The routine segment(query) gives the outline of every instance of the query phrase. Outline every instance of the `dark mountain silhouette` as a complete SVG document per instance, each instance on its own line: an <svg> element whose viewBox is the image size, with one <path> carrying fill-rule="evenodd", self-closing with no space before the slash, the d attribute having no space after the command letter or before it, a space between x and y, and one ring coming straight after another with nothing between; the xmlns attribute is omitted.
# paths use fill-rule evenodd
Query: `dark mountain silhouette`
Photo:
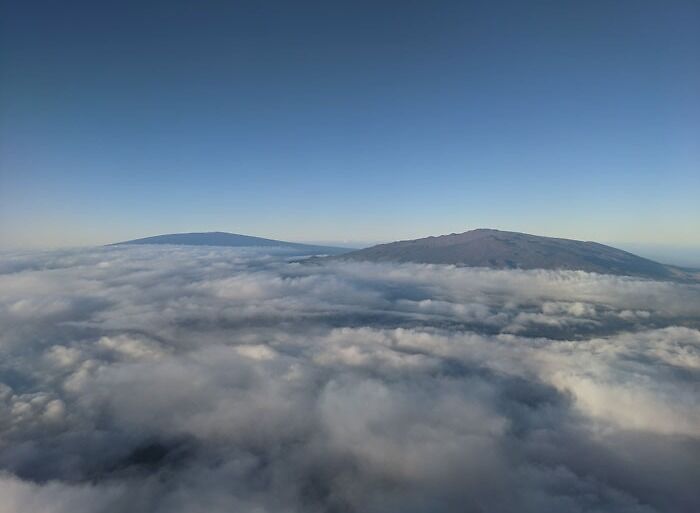
<svg viewBox="0 0 700 513"><path fill-rule="evenodd" d="M204 233L185 233L160 235L111 244L112 245L183 245L206 246L249 247L270 247L289 249L296 254L305 255L321 254L334 255L349 251L348 249L329 246L321 246L283 241L223 232L206 232Z"/></svg>
<svg viewBox="0 0 700 513"><path fill-rule="evenodd" d="M336 259L380 262L408 262L496 268L501 269L550 269L579 270L607 274L626 275L666 280L697 280L700 276L698 271L662 264L603 244L558 238L546 237L489 229L477 229L461 233L382 244L332 257Z"/></svg>

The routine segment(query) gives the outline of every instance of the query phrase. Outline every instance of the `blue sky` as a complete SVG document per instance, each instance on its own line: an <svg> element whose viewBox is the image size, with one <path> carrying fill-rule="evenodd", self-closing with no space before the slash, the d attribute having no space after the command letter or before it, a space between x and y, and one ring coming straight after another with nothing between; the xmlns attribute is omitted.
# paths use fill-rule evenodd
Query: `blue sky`
<svg viewBox="0 0 700 513"><path fill-rule="evenodd" d="M610 242L700 247L700 65L698 61L700 4L691 1L335 2L109 2L2 2L0 28L0 242L3 247L65 246L103 243L161 233L221 230L290 240L356 242L403 239L488 227Z"/></svg>

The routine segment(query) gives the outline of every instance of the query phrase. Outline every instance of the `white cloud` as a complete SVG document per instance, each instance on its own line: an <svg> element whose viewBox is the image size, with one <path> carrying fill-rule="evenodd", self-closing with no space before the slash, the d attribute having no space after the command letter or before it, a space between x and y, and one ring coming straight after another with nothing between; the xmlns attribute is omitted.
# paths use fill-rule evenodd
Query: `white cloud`
<svg viewBox="0 0 700 513"><path fill-rule="evenodd" d="M131 248L16 254L0 266L0 484L0 513L27 511L183 512L204 511L497 511L596 511L696 511L700 502L693 476L700 472L700 288L696 286L574 272L461 269L445 266L338 263L324 265L289 263L280 255L212 248Z"/></svg>

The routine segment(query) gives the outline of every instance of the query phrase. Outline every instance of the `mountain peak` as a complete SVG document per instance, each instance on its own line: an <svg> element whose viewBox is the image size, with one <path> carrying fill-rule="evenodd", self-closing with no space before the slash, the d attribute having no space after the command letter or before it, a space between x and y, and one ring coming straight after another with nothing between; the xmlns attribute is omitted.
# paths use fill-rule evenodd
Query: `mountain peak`
<svg viewBox="0 0 700 513"><path fill-rule="evenodd" d="M248 247L274 247L292 250L297 254L337 254L348 251L344 248L298 243L264 238L225 232L217 231L213 232L200 232L165 234L110 244L111 246L120 245L170 245L203 246Z"/></svg>
<svg viewBox="0 0 700 513"><path fill-rule="evenodd" d="M696 280L699 275L676 267L662 264L613 247L594 242L541 236L484 228L462 232L383 244L341 255L339 259L384 262L409 262L503 269L546 269L579 270L604 274L627 275L655 279Z"/></svg>

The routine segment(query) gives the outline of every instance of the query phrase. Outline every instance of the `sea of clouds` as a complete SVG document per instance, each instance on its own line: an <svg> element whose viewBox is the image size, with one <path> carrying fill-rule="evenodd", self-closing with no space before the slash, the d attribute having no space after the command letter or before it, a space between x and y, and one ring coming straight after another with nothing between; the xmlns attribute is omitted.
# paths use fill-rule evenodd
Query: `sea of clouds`
<svg viewBox="0 0 700 513"><path fill-rule="evenodd" d="M230 249L158 247L113 247L0 255L0 513L399 512L698 512L700 501L700 286L575 272L468 269L445 266L328 262L323 264L294 262L289 254Z"/></svg>

